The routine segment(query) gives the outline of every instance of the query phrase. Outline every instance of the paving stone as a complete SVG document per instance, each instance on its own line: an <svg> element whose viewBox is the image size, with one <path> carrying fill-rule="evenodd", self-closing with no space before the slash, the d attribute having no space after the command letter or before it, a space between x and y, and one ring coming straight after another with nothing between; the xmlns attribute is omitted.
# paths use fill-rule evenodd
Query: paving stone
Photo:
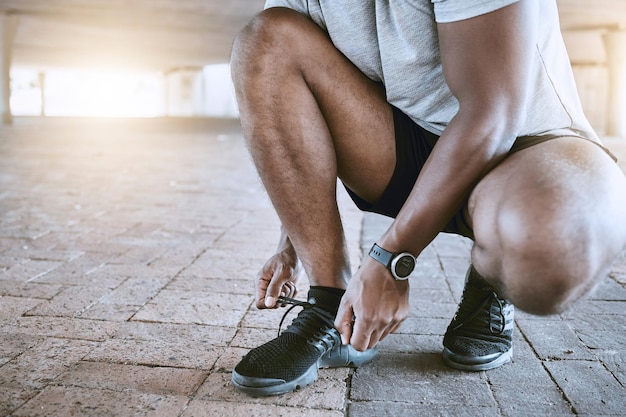
<svg viewBox="0 0 626 417"><path fill-rule="evenodd" d="M0 390L0 415L5 416L11 416L12 411L18 408L39 392L34 389L26 389L22 387L18 388L8 387L3 387Z"/></svg>
<svg viewBox="0 0 626 417"><path fill-rule="evenodd" d="M30 260L24 257L22 261L12 266L0 274L0 280L5 280L25 282L35 280L45 275L62 265L62 262L57 261L39 260Z"/></svg>
<svg viewBox="0 0 626 417"><path fill-rule="evenodd" d="M429 303L456 304L456 302L448 288L444 289L435 289L421 288L410 292L410 301L414 304L418 304L427 299ZM447 310L449 306L443 306L444 310Z"/></svg>
<svg viewBox="0 0 626 417"><path fill-rule="evenodd" d="M91 287L80 286L76 287L66 287L56 296L50 300L40 301L38 305L28 311L26 315L33 316L73 317L78 317L87 309L94 304L105 295L109 294L111 290L101 287Z"/></svg>
<svg viewBox="0 0 626 417"><path fill-rule="evenodd" d="M303 417L344 417L343 411L331 410L320 410L297 407L291 407L261 404L237 403L218 401L197 400L192 400L181 417L194 417L198 416L213 417L242 417L240 416L253 417L284 416Z"/></svg>
<svg viewBox="0 0 626 417"><path fill-rule="evenodd" d="M620 284L613 279L607 278L589 295L589 299L594 300L605 300L622 301L626 301L626 288L621 284Z"/></svg>
<svg viewBox="0 0 626 417"><path fill-rule="evenodd" d="M250 328L258 328L274 330L277 334L278 330L278 327L287 310L286 308L278 308L276 309L252 309L246 313L241 323L243 327ZM297 315L297 313L302 309L298 308L294 308L285 318L282 331L288 326Z"/></svg>
<svg viewBox="0 0 626 417"><path fill-rule="evenodd" d="M226 277L222 278L208 278L204 276L189 275L188 270L186 270L177 276L175 280L168 284L168 289L174 290L191 291L195 291L201 293L216 293L235 294L254 295L253 274L249 278L241 279L231 279Z"/></svg>
<svg viewBox="0 0 626 417"><path fill-rule="evenodd" d="M392 334L379 343L378 347L381 352L390 353L390 352L399 353L439 353L443 350L442 340L443 340L442 336L436 335L402 334Z"/></svg>
<svg viewBox="0 0 626 417"><path fill-rule="evenodd" d="M212 371L215 372L230 373L247 353L251 350L247 348L230 347L221 354L214 367Z"/></svg>
<svg viewBox="0 0 626 417"><path fill-rule="evenodd" d="M251 349L267 342L277 337L277 331L268 329L241 328L239 329L230 346Z"/></svg>
<svg viewBox="0 0 626 417"><path fill-rule="evenodd" d="M235 294L214 294L172 290L164 289L135 315L134 320L167 323L190 323L220 326L236 326L245 313L241 306L247 307L252 301L252 296Z"/></svg>
<svg viewBox="0 0 626 417"><path fill-rule="evenodd" d="M581 341L575 332L571 330L567 323L561 320L516 320L519 327L534 349L542 360L553 360L572 359L593 360L594 356Z"/></svg>
<svg viewBox="0 0 626 417"><path fill-rule="evenodd" d="M42 239L28 241L28 246L23 246L21 253L26 259L37 261L54 261L63 262L70 261L79 257L85 253L81 250L45 248L41 249L34 246Z"/></svg>
<svg viewBox="0 0 626 417"><path fill-rule="evenodd" d="M232 338L235 330L210 326L194 326L146 324L142 326L133 326L129 323L119 328L116 338L107 340L102 343L86 356L85 360L97 362L130 363L130 364L210 370L224 351L223 345Z"/></svg>
<svg viewBox="0 0 626 417"><path fill-rule="evenodd" d="M110 255L89 252L73 260L66 262L51 270L32 278L30 278L40 283L61 284L65 284L76 285L81 283L86 274L102 266L110 259Z"/></svg>
<svg viewBox="0 0 626 417"><path fill-rule="evenodd" d="M624 396L624 388L600 363L591 361L579 361L569 360L565 361L546 362L545 365L574 408L576 414L623 415L626 405L626 396Z"/></svg>
<svg viewBox="0 0 626 417"><path fill-rule="evenodd" d="M101 362L109 362L121 364L130 364L152 366L188 368L203 370L210 370L223 352L225 348L214 346L208 343L193 343L193 341L184 339L176 340L116 339L111 339L103 342L86 356L85 360Z"/></svg>
<svg viewBox="0 0 626 417"><path fill-rule="evenodd" d="M20 298L16 297L0 296L0 322L4 322L9 323L20 317L30 310L45 302L45 300L37 299Z"/></svg>
<svg viewBox="0 0 626 417"><path fill-rule="evenodd" d="M446 233L440 233L435 241L433 241L433 247L440 258L461 258L469 261L470 252L472 245L472 241L469 239Z"/></svg>
<svg viewBox="0 0 626 417"><path fill-rule="evenodd" d="M614 376L622 385L626 387L626 354L623 350L619 351L614 350L612 351L604 351L596 353L602 363Z"/></svg>
<svg viewBox="0 0 626 417"><path fill-rule="evenodd" d="M615 308L620 305L619 301L603 300L584 300L574 305L572 309L562 314L563 318L568 319L571 315L578 314L583 314L594 315L603 314L620 316L620 310Z"/></svg>
<svg viewBox="0 0 626 417"><path fill-rule="evenodd" d="M471 406L490 407L496 406L486 380L482 373L471 373L456 371L444 366L440 354L400 354L392 353L390 354L380 354L373 362L357 369L353 376L350 400L355 401L374 401L407 402L407 393L410 393L410 402L422 404L463 404Z"/></svg>
<svg viewBox="0 0 626 417"><path fill-rule="evenodd" d="M581 312L571 312L567 314L566 321L575 332L584 331L610 332L621 333L626 332L626 319L624 316L617 314L596 314L592 315Z"/></svg>
<svg viewBox="0 0 626 417"><path fill-rule="evenodd" d="M5 249L0 252L0 279L7 280L7 275L5 275L6 270L19 264L27 261L27 259L11 255L6 249Z"/></svg>
<svg viewBox="0 0 626 417"><path fill-rule="evenodd" d="M18 319L13 323L0 323L0 332L6 332L51 337L85 340L100 341L105 340L117 332L118 324L95 320L90 320L78 318L38 317L22 317Z"/></svg>
<svg viewBox="0 0 626 417"><path fill-rule="evenodd" d="M88 319L124 322L130 320L139 310L142 306L119 304L101 303L99 302L92 305L82 312L81 312L80 317Z"/></svg>
<svg viewBox="0 0 626 417"><path fill-rule="evenodd" d="M31 335L11 333L6 333L2 332L0 335L0 366L10 361L16 357L22 354L29 349L43 341L41 337Z"/></svg>
<svg viewBox="0 0 626 417"><path fill-rule="evenodd" d="M452 318L453 317L447 318L428 317L426 318L409 316L401 325L395 334L409 334L432 335L437 335L442 339L445 332Z"/></svg>
<svg viewBox="0 0 626 417"><path fill-rule="evenodd" d="M0 281L0 296L8 296L35 299L45 299L50 300L60 292L64 288L62 285L50 284L46 284L34 282L25 282L2 280L4 281Z"/></svg>
<svg viewBox="0 0 626 417"><path fill-rule="evenodd" d="M158 270L148 267L143 264L139 263L129 265L108 263L90 271L75 282L74 285L83 285L104 287L113 289L118 287L127 280L133 278L159 278ZM114 258L111 262L115 262Z"/></svg>
<svg viewBox="0 0 626 417"><path fill-rule="evenodd" d="M527 386L529 381L533 381L536 383L547 383L555 385L543 365L543 362L539 360L532 348L519 332L515 331L513 341L513 351L512 362L501 367L486 372L486 377L491 385L506 386L510 387Z"/></svg>
<svg viewBox="0 0 626 417"><path fill-rule="evenodd" d="M177 342L181 340L186 340L193 344L197 344L219 346L226 346L234 337L238 329L230 327L203 326L199 325L181 324L152 323L134 322L118 323L115 327L114 337L128 339L154 340L170 342Z"/></svg>
<svg viewBox="0 0 626 417"><path fill-rule="evenodd" d="M476 406L464 404L453 403L445 405L435 404L422 404L410 402L356 402L348 404L348 415L360 417L413 417L418 416L441 417L489 417L500 416L497 406Z"/></svg>
<svg viewBox="0 0 626 417"><path fill-rule="evenodd" d="M191 264L196 257L206 249L207 243L201 244L184 244L168 250L157 247L146 247L148 248L135 247L131 250L125 252L120 256L111 261L113 263L133 265L150 265L157 268L166 265L171 268L181 269ZM155 243L155 245L163 245Z"/></svg>
<svg viewBox="0 0 626 417"><path fill-rule="evenodd" d="M455 303L450 303L434 302L428 298L424 299L414 298L409 299L410 308L409 317L426 318L439 318L451 320L453 317L459 305Z"/></svg>
<svg viewBox="0 0 626 417"><path fill-rule="evenodd" d="M64 372L66 368L86 356L95 346L94 342L50 338L29 349L19 356L14 358L3 365L0 369L0 386L5 387L32 389L42 389L59 375Z"/></svg>
<svg viewBox="0 0 626 417"><path fill-rule="evenodd" d="M414 271L410 277L411 294L420 294L422 290L440 290L449 291L449 287L444 274L437 258L433 257L434 258L419 258Z"/></svg>
<svg viewBox="0 0 626 417"><path fill-rule="evenodd" d="M152 273L151 268L146 268L139 276L134 275L126 280L121 285L111 292L100 299L97 304L110 304L134 306L143 306L149 301L163 288L172 280L168 274L162 275L156 271Z"/></svg>
<svg viewBox="0 0 626 417"><path fill-rule="evenodd" d="M16 417L63 417L77 415L95 417L128 416L166 417L179 415L187 403L187 398L183 396L166 396L134 392L122 392L107 390L100 390L72 387L49 386L37 396L16 411L12 415Z"/></svg>
<svg viewBox="0 0 626 417"><path fill-rule="evenodd" d="M66 386L125 392L138 392L162 395L189 396L195 393L207 376L205 372L192 369L138 366L132 365L82 361L75 364L63 374L54 380L54 384Z"/></svg>
<svg viewBox="0 0 626 417"><path fill-rule="evenodd" d="M626 345L626 333L597 331L591 330L581 330L576 333L583 343L590 349L605 350L623 350Z"/></svg>
<svg viewBox="0 0 626 417"><path fill-rule="evenodd" d="M525 412L536 416L574 415L568 402L564 400L561 392L555 384L550 383L549 379L544 377L540 383L528 384L528 380L516 384L494 385L491 386L496 401L503 416L515 417ZM514 372L510 368L509 372Z"/></svg>

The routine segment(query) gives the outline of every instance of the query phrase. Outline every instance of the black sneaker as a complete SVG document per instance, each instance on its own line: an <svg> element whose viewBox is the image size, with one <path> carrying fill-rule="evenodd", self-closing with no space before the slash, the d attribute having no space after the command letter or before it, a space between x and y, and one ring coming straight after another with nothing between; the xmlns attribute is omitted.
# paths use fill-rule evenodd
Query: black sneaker
<svg viewBox="0 0 626 417"><path fill-rule="evenodd" d="M283 297L279 298L279 303L294 304L283 316L283 320L292 308L299 306L304 308L284 332L280 333L280 326L278 337L250 351L235 368L232 374L232 383L239 390L256 397L282 394L290 392L313 383L317 378L318 368L335 367L356 367L371 361L377 353L376 349L369 349L364 352L357 351L350 345L346 346L342 345L339 333L334 327L334 321L341 297L323 290L312 288L309 292L308 303Z"/></svg>
<svg viewBox="0 0 626 417"><path fill-rule="evenodd" d="M444 362L449 366L460 370L479 371L487 370L496 368L511 361L512 355L512 337L514 325L514 306L506 300L499 297L493 288L470 266L467 276L462 298L457 311L445 334L443 343L444 347L443 356Z"/></svg>

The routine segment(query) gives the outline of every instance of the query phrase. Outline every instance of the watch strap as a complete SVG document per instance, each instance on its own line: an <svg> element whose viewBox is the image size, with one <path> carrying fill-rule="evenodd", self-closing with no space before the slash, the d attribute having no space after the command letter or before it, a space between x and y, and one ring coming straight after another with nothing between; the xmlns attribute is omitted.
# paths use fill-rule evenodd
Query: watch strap
<svg viewBox="0 0 626 417"><path fill-rule="evenodd" d="M375 243L372 247L369 252L369 256L382 264L387 268L390 268L392 260L395 254L384 249L379 246Z"/></svg>

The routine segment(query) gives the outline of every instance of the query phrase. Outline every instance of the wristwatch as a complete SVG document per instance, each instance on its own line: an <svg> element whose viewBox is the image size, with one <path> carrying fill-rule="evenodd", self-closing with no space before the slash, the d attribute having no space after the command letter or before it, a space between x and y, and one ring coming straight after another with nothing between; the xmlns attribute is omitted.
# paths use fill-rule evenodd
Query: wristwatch
<svg viewBox="0 0 626 417"><path fill-rule="evenodd" d="M384 265L391 273L395 280L406 280L413 271L415 267L416 259L413 255L407 252L395 253L390 252L375 244L374 244L368 253L370 257Z"/></svg>

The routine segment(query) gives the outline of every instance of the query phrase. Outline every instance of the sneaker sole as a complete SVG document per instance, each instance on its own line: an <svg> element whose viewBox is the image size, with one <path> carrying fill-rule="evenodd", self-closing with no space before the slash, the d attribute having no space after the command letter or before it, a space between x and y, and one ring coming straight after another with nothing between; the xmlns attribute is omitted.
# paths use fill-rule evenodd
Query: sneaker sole
<svg viewBox="0 0 626 417"><path fill-rule="evenodd" d="M317 380L319 368L357 367L369 362L377 355L377 349L375 348L360 352L349 345L347 346L339 346L326 353L303 374L297 378L291 381L287 381L280 379L253 377L249 377L241 375L233 370L231 381L236 388L249 395L255 397L263 397L288 393L302 388L311 384Z"/></svg>
<svg viewBox="0 0 626 417"><path fill-rule="evenodd" d="M443 358L445 364L455 369L467 371L484 371L494 369L511 362L512 358L512 348L502 354L491 359L491 355L485 357L469 358L460 357L448 349L444 347Z"/></svg>
<svg viewBox="0 0 626 417"><path fill-rule="evenodd" d="M291 392L311 384L317 379L318 371L318 366L315 362L306 372L294 380L288 381L280 379L252 377L243 376L233 371L231 380L234 386L241 391L253 397L262 397L275 395L279 395Z"/></svg>

